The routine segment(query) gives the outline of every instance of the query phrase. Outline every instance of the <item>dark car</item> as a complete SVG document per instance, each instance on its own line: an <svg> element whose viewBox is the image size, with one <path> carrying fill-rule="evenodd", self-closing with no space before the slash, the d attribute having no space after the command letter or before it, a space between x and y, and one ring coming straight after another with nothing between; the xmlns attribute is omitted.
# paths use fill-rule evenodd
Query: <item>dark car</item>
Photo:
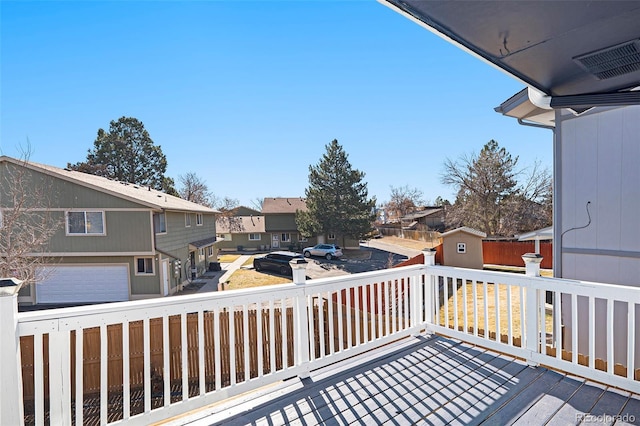
<svg viewBox="0 0 640 426"><path fill-rule="evenodd" d="M292 270L289 264L290 261L294 259L305 259L302 255L297 253L286 251L276 251L278 252L273 252L261 257L254 258L253 263L255 271L268 270L274 271L284 275L292 276Z"/></svg>

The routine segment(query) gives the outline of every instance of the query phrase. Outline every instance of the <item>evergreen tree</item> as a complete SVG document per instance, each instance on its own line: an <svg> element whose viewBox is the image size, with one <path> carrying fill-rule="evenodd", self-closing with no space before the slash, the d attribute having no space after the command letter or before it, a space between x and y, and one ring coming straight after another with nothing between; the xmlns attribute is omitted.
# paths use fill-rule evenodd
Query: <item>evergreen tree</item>
<svg viewBox="0 0 640 426"><path fill-rule="evenodd" d="M127 117L122 117L116 121L110 121L109 132L99 128L93 149L88 151L86 161L67 165L70 169L101 176L116 180L147 186L172 194L176 194L172 179L164 176L167 166L167 160L160 147L154 144L142 122L135 118Z"/></svg>
<svg viewBox="0 0 640 426"><path fill-rule="evenodd" d="M363 180L365 173L352 168L347 155L337 140L333 140L330 144L326 145L326 152L316 166L309 166L309 187L305 190L307 211L297 211L296 220L298 228L302 234L308 237L318 234L333 234L344 245L344 237L360 239L371 233L373 229L372 224L375 219L375 198L368 199L367 185Z"/></svg>

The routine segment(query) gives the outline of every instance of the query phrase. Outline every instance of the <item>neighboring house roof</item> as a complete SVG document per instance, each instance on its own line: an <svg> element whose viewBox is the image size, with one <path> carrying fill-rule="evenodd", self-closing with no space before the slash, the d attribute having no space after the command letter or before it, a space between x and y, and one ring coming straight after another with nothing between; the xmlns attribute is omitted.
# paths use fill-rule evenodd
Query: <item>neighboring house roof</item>
<svg viewBox="0 0 640 426"><path fill-rule="evenodd" d="M443 210L442 206L437 208L431 208L419 211L414 212L410 214L406 215L402 217L402 221L414 221L417 219L432 215L436 213L441 213Z"/></svg>
<svg viewBox="0 0 640 426"><path fill-rule="evenodd" d="M219 216L216 220L216 233L265 233L265 223L264 216Z"/></svg>
<svg viewBox="0 0 640 426"><path fill-rule="evenodd" d="M233 210L233 215L236 216L249 216L253 215L256 216L261 214L261 212L252 208L251 208L244 206L240 206L234 209Z"/></svg>
<svg viewBox="0 0 640 426"><path fill-rule="evenodd" d="M189 243L189 245L194 247L195 249L199 249L201 248L210 246L216 243L217 242L222 241L224 240L219 240L214 236L215 237L210 237L205 239L194 241Z"/></svg>
<svg viewBox="0 0 640 426"><path fill-rule="evenodd" d="M218 211L153 189L148 187L134 184L121 182L98 176L89 174L37 163L24 161L5 156L0 156L0 163L5 162L21 166L83 186L121 198L141 204L154 209L191 212L206 213L218 213Z"/></svg>
<svg viewBox="0 0 640 426"><path fill-rule="evenodd" d="M553 240L553 226L544 228L532 231L518 235L518 241L544 240Z"/></svg>
<svg viewBox="0 0 640 426"><path fill-rule="evenodd" d="M298 197L286 198L269 198L265 198L263 202L262 209L262 214L285 213L294 213L298 210L307 211L306 203L306 199Z"/></svg>
<svg viewBox="0 0 640 426"><path fill-rule="evenodd" d="M446 232L441 234L441 237L444 237L452 235L456 233L462 232L466 233L483 238L487 238L487 234L481 231L468 227L461 227Z"/></svg>

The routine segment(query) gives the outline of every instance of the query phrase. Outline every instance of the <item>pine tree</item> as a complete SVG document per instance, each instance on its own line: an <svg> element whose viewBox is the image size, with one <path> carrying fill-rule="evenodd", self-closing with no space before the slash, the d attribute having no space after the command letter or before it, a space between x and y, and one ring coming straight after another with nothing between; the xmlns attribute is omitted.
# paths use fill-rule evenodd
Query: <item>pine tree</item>
<svg viewBox="0 0 640 426"><path fill-rule="evenodd" d="M369 200L367 186L363 180L365 173L352 168L347 155L337 140L333 140L330 144L326 145L326 152L316 166L309 166L309 187L305 190L307 211L297 211L296 220L298 228L302 234L309 237L318 234L333 234L344 245L344 237L360 239L371 233L375 215L374 210L376 203L375 197Z"/></svg>
<svg viewBox="0 0 640 426"><path fill-rule="evenodd" d="M116 121L110 121L109 132L99 128L93 149L88 151L87 160L76 164L67 164L70 169L102 176L121 181L147 186L172 194L177 194L174 188L174 183L172 179L164 176L167 166L167 160L160 147L155 145L143 123L135 118L127 117L122 117Z"/></svg>

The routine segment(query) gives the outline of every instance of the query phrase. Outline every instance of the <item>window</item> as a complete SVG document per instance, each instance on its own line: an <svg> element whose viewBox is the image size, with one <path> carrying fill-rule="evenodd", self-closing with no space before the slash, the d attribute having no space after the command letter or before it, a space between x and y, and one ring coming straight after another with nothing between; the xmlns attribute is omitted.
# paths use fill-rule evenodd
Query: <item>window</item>
<svg viewBox="0 0 640 426"><path fill-rule="evenodd" d="M232 236L229 232L229 234L217 234L217 238L221 239L225 241L230 241L232 240Z"/></svg>
<svg viewBox="0 0 640 426"><path fill-rule="evenodd" d="M211 257L213 256L213 246L209 246L208 249L208 256Z"/></svg>
<svg viewBox="0 0 640 426"><path fill-rule="evenodd" d="M200 261L204 260L205 256L205 248L200 248L199 251L199 255Z"/></svg>
<svg viewBox="0 0 640 426"><path fill-rule="evenodd" d="M289 233L282 233L281 236L281 241L284 242L289 242L291 241L291 237Z"/></svg>
<svg viewBox="0 0 640 426"><path fill-rule="evenodd" d="M458 243L457 244L457 253L466 253L466 243L460 242Z"/></svg>
<svg viewBox="0 0 640 426"><path fill-rule="evenodd" d="M202 226L203 224L203 214L201 213L197 213L196 216L196 225L198 226Z"/></svg>
<svg viewBox="0 0 640 426"><path fill-rule="evenodd" d="M335 234L333 233L329 233L328 235L328 239L331 240L335 240Z"/></svg>
<svg viewBox="0 0 640 426"><path fill-rule="evenodd" d="M301 242L306 242L308 241L307 237L302 236L304 235L299 234L298 241Z"/></svg>
<svg viewBox="0 0 640 426"><path fill-rule="evenodd" d="M154 225L154 232L157 233L166 233L167 229L166 228L166 220L165 213L156 213L153 215Z"/></svg>
<svg viewBox="0 0 640 426"><path fill-rule="evenodd" d="M73 212L67 212L67 233L73 235L104 235L104 212L98 211L75 211Z"/></svg>
<svg viewBox="0 0 640 426"><path fill-rule="evenodd" d="M191 214L187 213L185 213L185 227L190 227L191 225Z"/></svg>
<svg viewBox="0 0 640 426"><path fill-rule="evenodd" d="M145 275L143 274L154 275L154 261L153 257L140 257L136 259L136 275Z"/></svg>
<svg viewBox="0 0 640 426"><path fill-rule="evenodd" d="M248 237L249 240L252 241L260 241L261 239L261 235L258 233L250 233Z"/></svg>

